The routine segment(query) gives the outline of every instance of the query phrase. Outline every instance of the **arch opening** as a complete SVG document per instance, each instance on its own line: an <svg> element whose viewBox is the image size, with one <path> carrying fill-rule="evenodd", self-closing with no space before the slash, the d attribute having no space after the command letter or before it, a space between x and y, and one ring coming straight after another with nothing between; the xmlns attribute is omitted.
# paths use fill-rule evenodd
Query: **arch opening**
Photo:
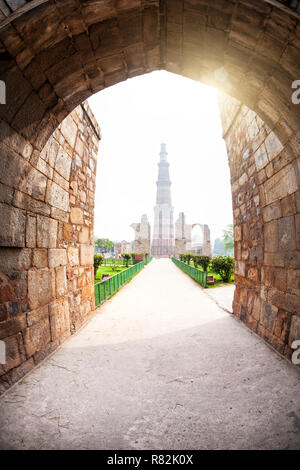
<svg viewBox="0 0 300 470"><path fill-rule="evenodd" d="M300 106L292 102L292 83L300 77L299 19L269 2L238 1L196 2L164 0L145 5L140 2L120 2L117 6L104 8L86 1L79 9L73 2L46 3L13 20L0 30L1 52L1 79L6 85L6 104L0 105L1 161L1 212L3 221L0 231L1 257L1 338L8 343L10 363L2 369L3 390L29 370L65 338L68 322L66 297L71 298L75 324L82 324L93 310L92 255L92 218L97 148L101 133L87 105L81 103L96 92L128 78L161 68L221 88L220 107L230 167L235 228L236 290L233 306L234 314L290 359L292 354L291 343L300 338L300 186L299 135ZM79 267L76 279L67 277L67 263ZM76 294L79 278L81 300ZM72 243L78 243L78 252L72 249ZM34 286L40 286L41 291L35 291Z"/></svg>

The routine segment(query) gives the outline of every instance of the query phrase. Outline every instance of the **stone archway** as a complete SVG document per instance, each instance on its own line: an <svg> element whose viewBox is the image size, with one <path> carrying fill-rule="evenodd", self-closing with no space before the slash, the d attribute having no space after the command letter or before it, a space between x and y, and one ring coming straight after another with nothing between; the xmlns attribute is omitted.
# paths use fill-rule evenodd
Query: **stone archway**
<svg viewBox="0 0 300 470"><path fill-rule="evenodd" d="M44 313L37 312L38 305L28 300L30 282L51 287L55 281L51 270L61 268L60 250L68 249L67 231L54 241L52 234L64 224L70 224L79 237L72 241L82 253L82 259L91 264L91 249L88 240L93 230L80 237L81 215L78 204L83 203L74 194L77 176L89 184L95 169L95 158L88 158L96 150L99 133L87 109L80 108L90 128L94 129L86 143L86 171L81 173L74 163L75 179L65 178L45 155L44 146L58 126L78 126L77 136L84 135L79 125L78 106L93 93L131 77L159 69L165 69L221 88L227 95L220 98L224 132L230 163L235 225L236 289L233 312L288 357L292 357L291 342L300 337L300 257L299 253L300 225L300 198L299 129L300 107L292 102L292 83L300 77L300 28L298 14L281 6L282 2L257 0L217 0L213 3L207 0L127 0L98 2L74 0L30 2L14 12L3 11L0 27L1 79L6 83L6 105L0 105L1 128L1 194L3 222L1 229L1 252L3 280L0 332L11 350L11 365L5 368L2 378L3 388L15 381L57 345L63 336L54 341L45 332L42 321L50 323L50 306L62 298L58 293L44 302ZM50 240L46 248L31 233L36 223ZM63 136L60 145L67 143L64 150L71 155L72 165L76 159L76 142L68 142ZM33 263L40 248L46 249L45 268ZM65 295L71 299L79 285L68 278ZM92 309L92 283L90 279L83 289ZM13 306L17 282L23 305ZM91 181L89 204L93 207L93 185ZM66 310L63 302L59 309L61 319ZM63 121L73 111L72 120ZM86 307L81 320L89 315Z"/></svg>

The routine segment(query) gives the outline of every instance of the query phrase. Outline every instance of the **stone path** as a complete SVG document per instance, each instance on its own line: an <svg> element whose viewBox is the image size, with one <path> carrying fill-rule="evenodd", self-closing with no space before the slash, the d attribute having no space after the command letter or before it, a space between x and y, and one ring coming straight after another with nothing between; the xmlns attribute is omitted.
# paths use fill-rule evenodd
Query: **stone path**
<svg viewBox="0 0 300 470"><path fill-rule="evenodd" d="M300 374L298 370L271 350L264 342L222 309L192 280L168 260L154 260L126 286L100 309L88 326L65 343L56 353L0 399L0 448L13 449L235 449L300 449Z"/></svg>
<svg viewBox="0 0 300 470"><path fill-rule="evenodd" d="M219 287L209 288L204 291L211 299L215 301L216 304L224 310L229 313L232 313L232 305L234 290L235 288L233 284L229 284L231 285L223 285Z"/></svg>

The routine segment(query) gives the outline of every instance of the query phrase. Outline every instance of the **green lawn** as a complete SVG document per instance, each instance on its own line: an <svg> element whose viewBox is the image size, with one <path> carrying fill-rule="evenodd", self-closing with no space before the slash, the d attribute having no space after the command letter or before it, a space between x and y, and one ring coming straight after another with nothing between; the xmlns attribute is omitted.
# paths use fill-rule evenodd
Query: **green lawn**
<svg viewBox="0 0 300 470"><path fill-rule="evenodd" d="M121 266L119 265L115 267L115 270L112 269L112 266L101 266L98 268L95 280L95 283L101 281L102 274L108 274L111 276L117 274L125 269L127 269L126 266Z"/></svg>

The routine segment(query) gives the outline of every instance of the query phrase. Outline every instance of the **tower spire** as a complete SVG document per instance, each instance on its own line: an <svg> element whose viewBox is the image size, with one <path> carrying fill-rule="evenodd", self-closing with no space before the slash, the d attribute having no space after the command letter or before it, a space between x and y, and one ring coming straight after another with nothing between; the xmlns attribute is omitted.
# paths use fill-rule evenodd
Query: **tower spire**
<svg viewBox="0 0 300 470"><path fill-rule="evenodd" d="M171 183L169 175L169 164L167 160L166 144L162 143L161 146L160 156L160 160L158 164L159 169L158 174L158 179L156 183L157 185L157 193L156 204L167 204L171 205Z"/></svg>
<svg viewBox="0 0 300 470"><path fill-rule="evenodd" d="M166 143L161 143L160 160L158 164L157 194L156 199L156 205L154 209L155 214L154 227L152 246L152 254L157 257L166 257L174 254L174 236L173 213L173 209L171 201L171 183L169 173L169 165L167 158Z"/></svg>
<svg viewBox="0 0 300 470"><path fill-rule="evenodd" d="M161 143L160 160L161 161L167 161L167 157L168 153L166 151L166 145L165 143Z"/></svg>

